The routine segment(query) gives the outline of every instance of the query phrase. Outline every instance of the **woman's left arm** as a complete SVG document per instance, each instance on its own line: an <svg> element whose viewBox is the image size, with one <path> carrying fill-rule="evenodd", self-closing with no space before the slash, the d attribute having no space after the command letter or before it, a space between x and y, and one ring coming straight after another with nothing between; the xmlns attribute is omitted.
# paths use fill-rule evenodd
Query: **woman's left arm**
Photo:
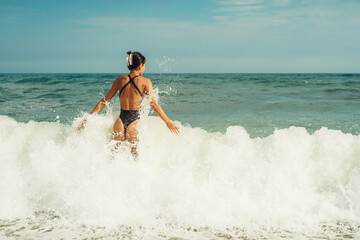
<svg viewBox="0 0 360 240"><path fill-rule="evenodd" d="M118 90L118 86L119 78L117 78L114 82L111 88L104 98L101 99L90 113L91 114L96 114L100 112L106 105L106 102L109 102L116 94ZM83 128L87 121L85 118L81 123L78 128L78 130L81 130Z"/></svg>

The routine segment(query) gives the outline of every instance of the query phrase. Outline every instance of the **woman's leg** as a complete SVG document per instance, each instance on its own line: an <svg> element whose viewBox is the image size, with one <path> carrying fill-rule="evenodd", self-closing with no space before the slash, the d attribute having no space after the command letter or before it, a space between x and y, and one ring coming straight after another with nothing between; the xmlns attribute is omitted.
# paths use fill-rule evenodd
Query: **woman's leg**
<svg viewBox="0 0 360 240"><path fill-rule="evenodd" d="M126 132L126 136L125 136L128 141L133 144L131 151L135 159L136 157L137 159L138 154L137 152L138 132L136 128L139 121L139 119L137 119L128 126Z"/></svg>
<svg viewBox="0 0 360 240"><path fill-rule="evenodd" d="M113 131L113 140L117 141L115 148L117 149L119 146L121 142L125 140L124 130L124 126L121 119L119 117L114 124Z"/></svg>

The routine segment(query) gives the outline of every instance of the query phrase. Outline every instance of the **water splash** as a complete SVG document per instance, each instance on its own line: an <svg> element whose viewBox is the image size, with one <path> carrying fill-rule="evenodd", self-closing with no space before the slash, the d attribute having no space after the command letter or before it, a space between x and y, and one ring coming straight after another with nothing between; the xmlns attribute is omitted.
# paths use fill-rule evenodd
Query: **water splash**
<svg viewBox="0 0 360 240"><path fill-rule="evenodd" d="M116 115L109 111L104 115L89 116L86 128L80 132L74 131L81 119L76 119L71 126L60 123L38 122L20 123L6 116L0 116L1 129L0 142L1 165L0 204L0 219L19 219L24 223L29 216L38 220L35 213L44 212L58 216L66 224L73 221L86 226L102 226L108 228L119 226L139 226L169 236L177 229L195 229L205 235L212 233L234 235L244 233L248 236L258 237L266 232L270 234L291 232L309 234L325 231L323 226L333 229L341 228L340 233L356 234L360 213L358 180L359 182L360 137L323 128L310 135L304 128L293 127L277 131L265 138L251 138L242 126L230 126L225 133L211 133L199 128L181 126L181 135L172 135L159 118L143 116L139 124L139 161L134 163L129 148L125 143L117 152L112 151L111 132Z"/></svg>
<svg viewBox="0 0 360 240"><path fill-rule="evenodd" d="M158 58L157 58L154 60L156 64L160 71L158 72L161 73L174 73L175 65L176 67L176 62L175 58L171 57L163 56Z"/></svg>

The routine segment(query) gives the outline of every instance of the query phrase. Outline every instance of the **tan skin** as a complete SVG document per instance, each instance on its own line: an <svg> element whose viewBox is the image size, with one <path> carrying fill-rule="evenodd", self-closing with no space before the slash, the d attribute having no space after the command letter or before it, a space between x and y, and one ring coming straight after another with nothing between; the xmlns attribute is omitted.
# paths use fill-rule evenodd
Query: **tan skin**
<svg viewBox="0 0 360 240"><path fill-rule="evenodd" d="M155 113L165 122L170 131L176 134L180 133L179 129L167 116L159 104L158 104L153 95L152 83L150 79L141 76L145 70L146 63L142 64L136 69L130 71L130 75L133 79L133 77L138 76L133 80L143 94L151 96L151 102L150 104ZM113 139L120 142L127 140L135 145L132 149L132 152L135 157L137 156L136 145L138 141L138 132L136 128L139 121L140 120L136 120L129 125L126 131L126 137L124 131L124 126L122 121L119 116L115 122L113 129ZM120 102L122 110L139 110L139 108L142 98L133 85L129 84L123 91L120 97ZM129 81L129 77L125 75L117 78L114 82L111 88L104 98L101 99L90 113L91 114L97 114L106 106L106 102L108 102L115 96L117 92L121 90L124 85ZM78 131L82 129L86 123L86 119L81 122L78 128Z"/></svg>

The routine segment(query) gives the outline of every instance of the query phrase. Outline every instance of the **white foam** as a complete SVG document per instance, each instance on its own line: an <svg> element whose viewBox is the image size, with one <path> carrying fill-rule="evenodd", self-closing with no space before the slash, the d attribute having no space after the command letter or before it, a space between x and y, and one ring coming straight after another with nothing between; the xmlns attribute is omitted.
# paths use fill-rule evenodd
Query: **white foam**
<svg viewBox="0 0 360 240"><path fill-rule="evenodd" d="M311 135L303 128L293 127L276 131L266 138L250 138L245 129L239 126L229 127L225 134L208 132L202 129L181 126L181 135L173 135L158 117L141 117L139 128L138 162L133 161L129 147L125 144L117 151L112 150L111 132L116 115L110 111L104 115L90 116L85 129L79 132L75 130L81 119L76 119L72 126L59 123L39 122L20 123L6 116L0 116L0 177L0 218L24 217L38 210L54 211L61 215L87 223L101 224L106 226L122 224L126 225L137 224L148 226L168 223L195 226L227 227L238 226L251 229L259 226L309 230L323 222L329 223L338 221L358 222L360 214L360 190L359 183L360 137L324 128Z"/></svg>

